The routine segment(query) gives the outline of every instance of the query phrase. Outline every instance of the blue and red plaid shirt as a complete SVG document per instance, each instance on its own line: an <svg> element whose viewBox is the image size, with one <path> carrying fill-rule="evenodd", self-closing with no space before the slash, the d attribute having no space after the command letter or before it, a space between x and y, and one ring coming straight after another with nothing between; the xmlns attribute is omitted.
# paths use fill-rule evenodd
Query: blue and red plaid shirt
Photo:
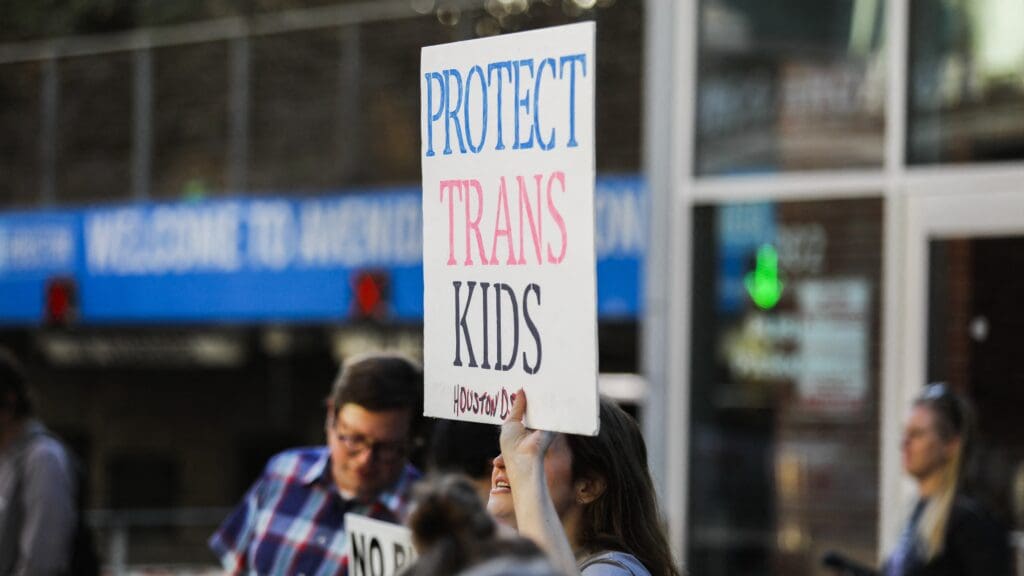
<svg viewBox="0 0 1024 576"><path fill-rule="evenodd" d="M394 486L379 495L375 501L365 504L343 498L332 480L328 449L324 447L294 449L281 453L270 460L262 475L246 494L243 500L209 540L209 546L218 555L225 570L231 574L299 574L307 576L347 574L346 537L343 515L351 512L386 521L398 522L405 519L412 485L422 476L415 468L407 464Z"/></svg>

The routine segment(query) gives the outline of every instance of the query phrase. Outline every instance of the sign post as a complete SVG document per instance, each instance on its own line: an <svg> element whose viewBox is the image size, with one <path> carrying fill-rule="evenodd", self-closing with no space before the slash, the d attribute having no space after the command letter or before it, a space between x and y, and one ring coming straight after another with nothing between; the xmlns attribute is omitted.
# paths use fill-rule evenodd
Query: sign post
<svg viewBox="0 0 1024 576"><path fill-rule="evenodd" d="M591 435L598 432L596 285L594 238L594 23L586 23L424 48L421 53L421 152L423 175L423 218L425 416L495 423L507 416L515 392L523 388L530 398L527 427Z"/></svg>

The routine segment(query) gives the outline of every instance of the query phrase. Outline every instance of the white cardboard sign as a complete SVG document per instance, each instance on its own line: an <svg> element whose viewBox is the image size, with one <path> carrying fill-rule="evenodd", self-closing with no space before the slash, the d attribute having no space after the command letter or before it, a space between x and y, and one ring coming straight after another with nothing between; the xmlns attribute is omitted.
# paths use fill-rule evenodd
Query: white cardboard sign
<svg viewBox="0 0 1024 576"><path fill-rule="evenodd" d="M594 240L594 76L594 23L572 25L423 48L421 54L421 152L423 179L423 220L425 416L495 423L507 416L515 392L523 388L530 400L526 425L534 428L592 435L598 431L596 283Z"/></svg>
<svg viewBox="0 0 1024 576"><path fill-rule="evenodd" d="M345 528L347 535L348 572L351 576L393 576L399 573L413 562L416 556L409 529L403 526L380 521L348 512L345 516Z"/></svg>

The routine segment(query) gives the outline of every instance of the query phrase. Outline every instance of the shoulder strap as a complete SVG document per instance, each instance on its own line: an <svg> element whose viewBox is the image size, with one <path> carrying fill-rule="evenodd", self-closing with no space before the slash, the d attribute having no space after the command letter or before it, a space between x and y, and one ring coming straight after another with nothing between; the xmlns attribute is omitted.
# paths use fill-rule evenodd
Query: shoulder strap
<svg viewBox="0 0 1024 576"><path fill-rule="evenodd" d="M38 440L46 435L45 432L35 431L20 440L20 444L17 448L14 456L15 478L14 498L20 503L23 496L22 491L24 482L26 463L29 451Z"/></svg>
<svg viewBox="0 0 1024 576"><path fill-rule="evenodd" d="M25 461L32 446L41 439L49 438L61 445L64 451L74 491L74 502L76 513L76 522L71 544L72 548L69 569L71 575L97 576L100 572L100 563L92 533L84 518L85 481L83 468L79 459L63 442L58 436L45 427L36 431L26 438L15 457L16 474L15 497L21 499L25 472Z"/></svg>
<svg viewBox="0 0 1024 576"><path fill-rule="evenodd" d="M26 472L26 463L30 450L41 440L47 438L60 442L58 438L52 434L49 430L43 428L32 431L22 440L21 444L18 448L14 458L14 463L16 470L16 477L14 495L20 500L23 496L23 491L24 479ZM74 475L76 471L73 467L70 471ZM70 465L75 466L74 461Z"/></svg>
<svg viewBox="0 0 1024 576"><path fill-rule="evenodd" d="M609 551L596 554L588 557L582 560L578 567L581 572L586 568L595 565L609 565L617 567L625 571L632 576L636 576L632 569L626 564L614 557L614 553Z"/></svg>
<svg viewBox="0 0 1024 576"><path fill-rule="evenodd" d="M5 530L15 529L15 534L20 534L24 517L24 489L26 470L26 463L29 451L40 436L39 432L35 432L18 439L13 453L12 460L14 471L14 482L9 501L9 518L5 523ZM19 544L14 544L15 555L11 560L11 565L0 569L13 570L20 556L20 548Z"/></svg>

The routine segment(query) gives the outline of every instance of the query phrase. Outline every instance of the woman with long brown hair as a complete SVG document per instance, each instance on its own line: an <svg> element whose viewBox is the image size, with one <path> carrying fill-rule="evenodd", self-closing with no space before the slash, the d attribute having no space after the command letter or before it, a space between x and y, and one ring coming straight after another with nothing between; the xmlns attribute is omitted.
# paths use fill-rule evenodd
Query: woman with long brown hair
<svg viewBox="0 0 1024 576"><path fill-rule="evenodd" d="M963 494L964 472L973 434L972 412L966 402L942 384L934 384L927 387L915 401L906 422L902 444L903 468L917 483L919 499L909 519L902 536L883 568L884 576L1010 576L1010 561L1007 536L977 503Z"/></svg>
<svg viewBox="0 0 1024 576"><path fill-rule="evenodd" d="M502 427L500 456L495 459L488 510L501 521L518 529L519 533L536 541L565 573L587 576L680 576L667 543L648 466L645 442L635 421L609 399L600 399L600 433L593 437L529 430L522 423L527 404L525 395L521 391L516 397L511 413Z"/></svg>

